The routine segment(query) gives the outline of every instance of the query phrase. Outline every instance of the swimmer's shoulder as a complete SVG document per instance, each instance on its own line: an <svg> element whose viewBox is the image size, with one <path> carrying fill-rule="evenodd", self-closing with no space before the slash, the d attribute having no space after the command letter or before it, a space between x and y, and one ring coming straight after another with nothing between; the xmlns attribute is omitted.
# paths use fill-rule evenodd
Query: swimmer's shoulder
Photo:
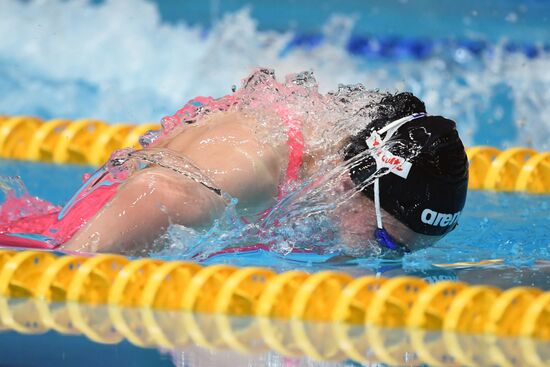
<svg viewBox="0 0 550 367"><path fill-rule="evenodd" d="M217 112L210 115L208 115L193 123L182 123L172 129L168 134L155 144L155 148L167 148L179 152L183 152L195 145L203 143L207 144L212 142L213 139L237 134L242 137L247 137L253 133L250 127L252 123L249 118L242 114L234 112Z"/></svg>
<svg viewBox="0 0 550 367"><path fill-rule="evenodd" d="M243 207L260 207L264 210L266 205L271 205L277 191L285 165L287 153L283 150L278 149L258 138L251 118L239 113L229 112L220 112L207 117L198 122L179 127L164 141L154 146L153 148L169 150L171 154L181 155L212 180L219 189L228 193L239 200L239 205Z"/></svg>

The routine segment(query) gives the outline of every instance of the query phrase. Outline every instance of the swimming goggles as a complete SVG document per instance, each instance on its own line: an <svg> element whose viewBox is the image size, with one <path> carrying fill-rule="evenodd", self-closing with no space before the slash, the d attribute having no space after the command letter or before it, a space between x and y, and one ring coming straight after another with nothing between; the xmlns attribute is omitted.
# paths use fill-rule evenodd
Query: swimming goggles
<svg viewBox="0 0 550 367"><path fill-rule="evenodd" d="M391 164L398 165L400 169L400 175L405 178L411 166L411 164L402 158L394 156L386 149L382 147L395 133L400 127L406 123L425 116L425 113L414 113L414 114L404 117L392 122L381 129L373 133L367 140L367 145L371 148L381 148L374 155L376 163L378 169L385 167L389 168L391 173L397 173L391 170ZM377 227L375 231L375 238L380 246L384 248L399 252L410 253L411 249L406 245L394 240L387 231L383 228L380 201L379 177L374 180L374 198ZM384 162L391 162L390 165L382 163ZM379 137L384 134L386 134L384 138Z"/></svg>

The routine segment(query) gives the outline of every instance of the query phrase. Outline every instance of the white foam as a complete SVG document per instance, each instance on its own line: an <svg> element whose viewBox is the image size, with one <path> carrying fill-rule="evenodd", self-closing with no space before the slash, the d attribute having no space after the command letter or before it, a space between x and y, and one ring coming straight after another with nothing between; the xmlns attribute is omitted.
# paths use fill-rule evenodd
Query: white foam
<svg viewBox="0 0 550 367"><path fill-rule="evenodd" d="M344 45L353 27L353 17L336 15L323 27L326 42L312 50L296 49L282 57L281 52L294 34L260 31L246 9L225 16L209 31L183 24L172 25L163 23L154 4L145 0L108 0L96 6L84 1L45 0L31 1L5 0L0 2L0 114L35 114L44 117L96 117L109 121L150 122L172 113L194 95L220 96L226 93L256 66L273 67L279 75L313 69L322 91L335 88L338 83L363 83L370 88L410 90L425 100L430 112L448 116L456 120L467 144L478 144L495 132L511 130L501 138L501 145L529 145L542 150L550 148L550 58L545 55L531 60L520 54L501 54L503 48L497 48L494 54L477 60L462 49L454 55L438 56L425 61L391 62L366 62L349 54ZM494 102L499 90L506 90L505 104Z"/></svg>

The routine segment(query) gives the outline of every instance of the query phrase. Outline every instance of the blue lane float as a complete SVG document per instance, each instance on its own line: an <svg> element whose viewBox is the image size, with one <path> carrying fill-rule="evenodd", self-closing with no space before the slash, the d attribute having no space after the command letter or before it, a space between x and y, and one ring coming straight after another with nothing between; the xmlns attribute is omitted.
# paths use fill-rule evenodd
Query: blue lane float
<svg viewBox="0 0 550 367"><path fill-rule="evenodd" d="M345 47L350 54L364 57L398 61L403 60L422 60L435 55L442 49L448 50L451 55L460 50L464 50L477 57L493 52L499 46L480 39L466 39L454 40L450 39L434 40L419 38L409 38L393 36L381 36L351 35ZM294 50L300 49L305 50L313 50L326 42L326 36L319 34L295 34L288 42L280 52L280 56L284 57ZM502 49L508 54L522 54L531 60L550 53L550 44L523 43L512 41L503 42Z"/></svg>

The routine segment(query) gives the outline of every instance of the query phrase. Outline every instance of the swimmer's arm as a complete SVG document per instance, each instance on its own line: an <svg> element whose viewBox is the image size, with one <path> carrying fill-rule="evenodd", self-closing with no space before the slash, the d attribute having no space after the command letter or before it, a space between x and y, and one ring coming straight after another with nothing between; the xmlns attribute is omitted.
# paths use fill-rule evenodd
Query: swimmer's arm
<svg viewBox="0 0 550 367"><path fill-rule="evenodd" d="M156 167L144 170L133 176L120 186L117 193L109 203L104 207L81 229L63 246L63 250L89 252L112 252L130 254L146 254L149 247L155 239L167 228L170 223L177 223L191 227L195 227L208 222L211 218L222 210L223 203L205 188L190 180L183 180L178 176L165 169Z"/></svg>
<svg viewBox="0 0 550 367"><path fill-rule="evenodd" d="M207 226L224 212L225 203L219 195L199 183L165 168L156 167L143 170L128 179L118 190L114 198L101 210L64 246L65 250L92 252L146 253L154 240L165 231L168 226L173 223L195 228ZM242 207L265 206L274 198L276 192L280 167L272 149L255 140L253 134L245 130L232 132L233 139L215 139L217 131L209 131L214 142L209 144L207 154L196 146L188 145L183 153L216 183L217 187L238 199ZM236 149L234 143L235 139L242 141Z"/></svg>

